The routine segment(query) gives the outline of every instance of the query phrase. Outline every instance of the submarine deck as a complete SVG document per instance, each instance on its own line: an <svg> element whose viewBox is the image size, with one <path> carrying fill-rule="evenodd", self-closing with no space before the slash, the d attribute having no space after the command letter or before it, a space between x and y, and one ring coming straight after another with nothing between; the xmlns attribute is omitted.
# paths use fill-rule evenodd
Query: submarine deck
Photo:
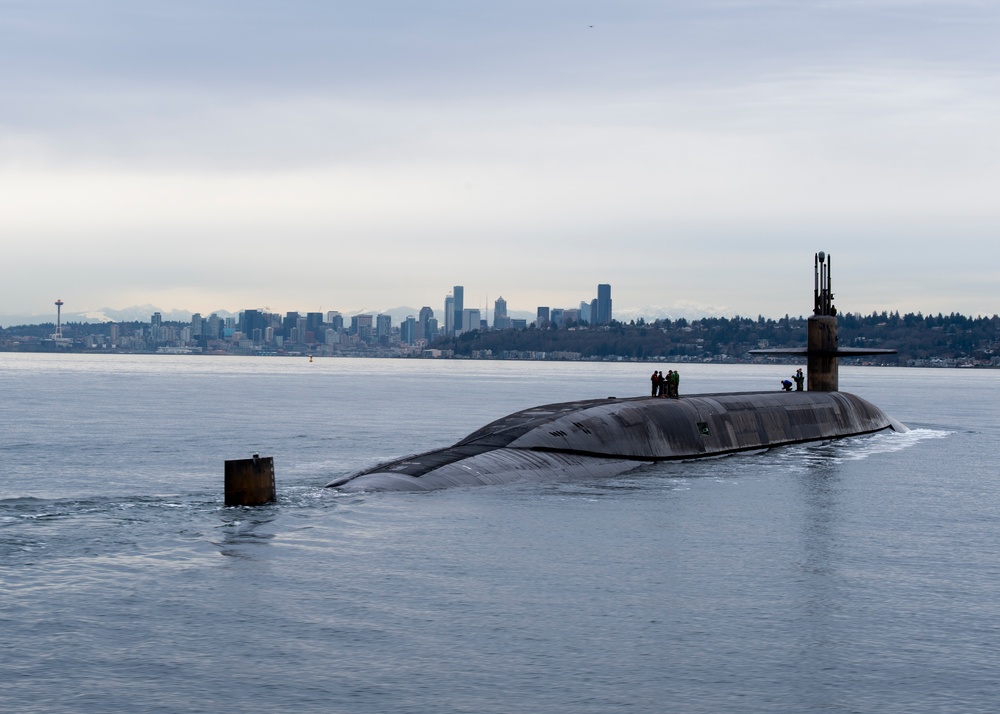
<svg viewBox="0 0 1000 714"><path fill-rule="evenodd" d="M491 451L516 449L520 452L542 452L642 462L696 458L781 445L863 434L895 427L893 422L881 410L860 398L845 392L767 392L690 394L678 399L644 397L591 399L543 405L512 413L479 429L452 446L390 461L328 485L335 487L362 475L385 473L414 478Z"/></svg>

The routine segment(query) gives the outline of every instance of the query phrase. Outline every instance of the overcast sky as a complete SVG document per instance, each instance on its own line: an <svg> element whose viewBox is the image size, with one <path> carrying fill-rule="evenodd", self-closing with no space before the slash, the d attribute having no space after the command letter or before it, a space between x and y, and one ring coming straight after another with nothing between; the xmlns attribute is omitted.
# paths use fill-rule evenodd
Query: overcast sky
<svg viewBox="0 0 1000 714"><path fill-rule="evenodd" d="M0 314L49 314L60 297L69 312L152 303L164 309L356 310L429 305L440 314L451 285L464 284L466 308L505 296L511 309L572 307L595 296L597 283L612 283L615 308L688 315L801 315L811 309L813 252L823 249L834 256L833 280L839 310L1000 313L1000 4L991 1L828 0L403 1L257 0L0 0Z"/></svg>

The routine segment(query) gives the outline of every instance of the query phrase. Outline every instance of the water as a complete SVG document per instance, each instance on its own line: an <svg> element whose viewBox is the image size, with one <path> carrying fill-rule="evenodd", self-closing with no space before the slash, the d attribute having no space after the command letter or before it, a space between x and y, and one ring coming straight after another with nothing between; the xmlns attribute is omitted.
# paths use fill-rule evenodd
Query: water
<svg viewBox="0 0 1000 714"><path fill-rule="evenodd" d="M532 481L421 494L339 494L321 487L329 480L387 458L446 445L509 411L550 401L645 394L650 365L211 358L156 356L62 356L4 354L0 356L0 710L22 712L214 712L225 709L312 712L803 712L993 712L1000 690L1000 586L996 404L1000 373L993 371L844 368L841 387L871 400L914 430L705 461L653 465L610 479ZM280 503L256 509L222 507L222 461L256 453L275 457ZM681 393L777 388L788 367L681 366Z"/></svg>

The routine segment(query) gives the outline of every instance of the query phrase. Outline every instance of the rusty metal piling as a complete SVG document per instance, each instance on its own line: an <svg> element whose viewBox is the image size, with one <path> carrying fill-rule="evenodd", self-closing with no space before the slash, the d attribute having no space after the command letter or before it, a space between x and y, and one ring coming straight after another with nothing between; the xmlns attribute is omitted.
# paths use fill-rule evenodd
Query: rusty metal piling
<svg viewBox="0 0 1000 714"><path fill-rule="evenodd" d="M255 453L251 459L225 460L225 506L256 506L276 501L276 493L273 457L262 457Z"/></svg>

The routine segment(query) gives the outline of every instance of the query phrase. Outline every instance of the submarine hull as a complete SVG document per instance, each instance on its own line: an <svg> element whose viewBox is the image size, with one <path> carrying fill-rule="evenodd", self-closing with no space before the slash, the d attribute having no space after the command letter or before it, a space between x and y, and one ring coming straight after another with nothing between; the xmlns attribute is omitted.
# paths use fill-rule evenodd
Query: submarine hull
<svg viewBox="0 0 1000 714"><path fill-rule="evenodd" d="M615 475L649 462L702 458L791 444L847 437L887 430L907 430L865 399L843 392L752 392L686 396L681 399L644 398L587 400L540 406L517 412L484 426L453 446L395 460L329 483L329 487L352 491L399 490L420 491L463 485L498 484L531 477L575 476L588 477Z"/></svg>

